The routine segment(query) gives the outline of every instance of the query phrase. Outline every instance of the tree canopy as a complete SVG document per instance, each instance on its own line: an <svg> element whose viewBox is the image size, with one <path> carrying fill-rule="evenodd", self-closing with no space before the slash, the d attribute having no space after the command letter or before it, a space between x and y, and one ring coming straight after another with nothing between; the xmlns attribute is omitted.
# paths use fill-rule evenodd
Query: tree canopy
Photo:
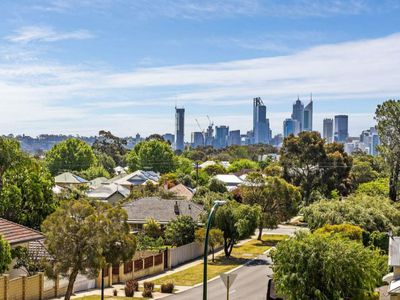
<svg viewBox="0 0 400 300"><path fill-rule="evenodd" d="M331 300L350 299L357 297L364 297L367 293L372 292L381 282L382 276L387 272L387 257L380 255L379 251L364 247L362 243L335 235L313 234L301 232L289 239L278 244L276 250L272 252L274 279L275 286L277 293L289 300L314 300L327 299Z"/></svg>
<svg viewBox="0 0 400 300"><path fill-rule="evenodd" d="M0 275L4 273L4 272L8 270L8 268L12 261L11 252L11 247L9 243L0 235Z"/></svg>
<svg viewBox="0 0 400 300"><path fill-rule="evenodd" d="M124 165L124 157L127 152L127 147L126 149L127 141L124 139L122 139L114 135L109 131L101 130L98 136L92 146L93 151L98 155L104 154L112 158L115 164L122 166ZM106 163L112 164L110 160ZM103 165L106 169L107 169L107 166ZM108 169L108 173L112 171Z"/></svg>
<svg viewBox="0 0 400 300"><path fill-rule="evenodd" d="M91 147L85 142L76 138L70 138L53 146L51 150L46 153L46 162L49 169L52 174L55 175L65 171L80 171L85 170L92 166L95 163L96 159Z"/></svg>
<svg viewBox="0 0 400 300"><path fill-rule="evenodd" d="M189 216L182 215L177 217L177 219L170 221L167 225L164 233L166 242L171 245L177 246L181 246L193 242L195 239L195 230L197 226L196 222ZM183 199L179 201L184 201Z"/></svg>

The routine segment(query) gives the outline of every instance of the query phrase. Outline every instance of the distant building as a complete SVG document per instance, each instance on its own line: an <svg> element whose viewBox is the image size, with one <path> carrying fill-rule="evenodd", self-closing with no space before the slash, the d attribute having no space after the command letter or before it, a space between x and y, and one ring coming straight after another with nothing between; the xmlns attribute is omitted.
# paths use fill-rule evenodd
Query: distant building
<svg viewBox="0 0 400 300"><path fill-rule="evenodd" d="M212 146L214 142L214 134L213 123L210 123L205 133L205 146Z"/></svg>
<svg viewBox="0 0 400 300"><path fill-rule="evenodd" d="M191 137L191 145L193 148L202 147L206 144L205 143L204 136L202 132L192 132Z"/></svg>
<svg viewBox="0 0 400 300"><path fill-rule="evenodd" d="M375 156L379 154L379 152L377 148L378 145L379 147L380 142L379 135L375 133L376 134L372 134L371 143L371 145L370 154Z"/></svg>
<svg viewBox="0 0 400 300"><path fill-rule="evenodd" d="M335 118L335 126L334 139L335 141L343 143L346 142L347 138L349 137L348 128L348 116L346 115L336 115Z"/></svg>
<svg viewBox="0 0 400 300"><path fill-rule="evenodd" d="M373 155L377 155L378 153L377 147L380 143L379 136L375 127L371 127L370 129L364 130L362 132L360 136L360 141L364 143L369 149L369 154Z"/></svg>
<svg viewBox="0 0 400 300"><path fill-rule="evenodd" d="M56 176L55 177L55 184L61 187L69 187L88 186L89 182L85 179L70 172L65 172Z"/></svg>
<svg viewBox="0 0 400 300"><path fill-rule="evenodd" d="M293 109L291 118L299 123L299 131L300 133L303 129L304 119L304 105L300 100L299 97L293 105Z"/></svg>
<svg viewBox="0 0 400 300"><path fill-rule="evenodd" d="M290 134L297 135L300 133L300 124L298 120L292 119L285 119L283 123L283 127L284 137L288 137Z"/></svg>
<svg viewBox="0 0 400 300"><path fill-rule="evenodd" d="M184 127L185 113L185 109L183 108L179 108L176 107L175 110L176 111L175 116L176 141L175 148L177 150L184 150Z"/></svg>
<svg viewBox="0 0 400 300"><path fill-rule="evenodd" d="M270 134L269 121L266 117L266 107L260 97L258 97L253 99L253 129L254 139L253 143L256 144L265 144L269 143L270 138Z"/></svg>
<svg viewBox="0 0 400 300"><path fill-rule="evenodd" d="M171 146L174 146L175 144L175 135L170 133L167 133L162 136L163 137L165 141L169 142Z"/></svg>
<svg viewBox="0 0 400 300"><path fill-rule="evenodd" d="M228 146L235 145L241 145L241 137L240 130L229 131L228 144Z"/></svg>
<svg viewBox="0 0 400 300"><path fill-rule="evenodd" d="M312 131L313 129L313 102L311 97L311 100L308 105L304 108L304 116L303 120L304 122L302 131Z"/></svg>
<svg viewBox="0 0 400 300"><path fill-rule="evenodd" d="M282 134L278 134L274 136L271 141L271 145L276 146L274 147L278 147L282 145L283 141L283 136Z"/></svg>
<svg viewBox="0 0 400 300"><path fill-rule="evenodd" d="M332 143L333 141L333 119L327 118L323 120L323 137L326 141L328 143Z"/></svg>
<svg viewBox="0 0 400 300"><path fill-rule="evenodd" d="M225 126L223 125L221 126L216 126L216 133L214 147L218 149L219 149L227 147L228 141L229 130L229 126Z"/></svg>

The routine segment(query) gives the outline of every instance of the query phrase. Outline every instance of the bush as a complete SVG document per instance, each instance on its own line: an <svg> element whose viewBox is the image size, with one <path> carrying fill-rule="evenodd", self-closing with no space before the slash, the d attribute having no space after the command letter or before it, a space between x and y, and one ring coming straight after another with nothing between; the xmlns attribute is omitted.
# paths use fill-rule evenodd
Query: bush
<svg viewBox="0 0 400 300"><path fill-rule="evenodd" d="M145 281L144 284L144 288L145 290L149 290L153 292L154 290L154 282L149 282Z"/></svg>
<svg viewBox="0 0 400 300"><path fill-rule="evenodd" d="M113 296L118 296L118 291L119 290L115 289L113 291Z"/></svg>
<svg viewBox="0 0 400 300"><path fill-rule="evenodd" d="M212 178L208 187L210 191L218 193L223 193L227 192L227 188L225 187L224 183L219 180L215 178Z"/></svg>
<svg viewBox="0 0 400 300"><path fill-rule="evenodd" d="M170 221L167 225L165 231L165 239L170 245L177 246L181 246L193 242L195 238L195 229L197 225L195 221L189 216L182 215L177 217L177 219ZM184 200L177 200L180 201L186 201Z"/></svg>
<svg viewBox="0 0 400 300"><path fill-rule="evenodd" d="M173 293L174 288L174 284L171 282L164 284L161 285L161 292L164 293Z"/></svg>
<svg viewBox="0 0 400 300"><path fill-rule="evenodd" d="M353 240L361 241L363 237L363 229L358 226L347 224L331 225L327 224L320 228L315 231L315 234L337 234L343 237Z"/></svg>
<svg viewBox="0 0 400 300"><path fill-rule="evenodd" d="M139 287L138 281L131 279L125 283L125 296L128 297L133 297L135 291L138 291Z"/></svg>
<svg viewBox="0 0 400 300"><path fill-rule="evenodd" d="M384 252L386 254L388 253L389 243L389 235L385 232L374 231L373 233L365 232L363 234L363 243L365 247L372 246L378 248Z"/></svg>
<svg viewBox="0 0 400 300"><path fill-rule="evenodd" d="M148 289L144 289L143 293L142 291L142 296L145 298L153 298L152 291L153 290Z"/></svg>

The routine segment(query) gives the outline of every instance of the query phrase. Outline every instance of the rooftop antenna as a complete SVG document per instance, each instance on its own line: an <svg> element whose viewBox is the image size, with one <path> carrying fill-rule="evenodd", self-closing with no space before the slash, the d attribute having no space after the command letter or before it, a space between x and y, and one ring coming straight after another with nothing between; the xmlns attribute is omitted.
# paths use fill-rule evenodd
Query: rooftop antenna
<svg viewBox="0 0 400 300"><path fill-rule="evenodd" d="M312 93L311 91L310 98L311 103L313 101L312 97Z"/></svg>

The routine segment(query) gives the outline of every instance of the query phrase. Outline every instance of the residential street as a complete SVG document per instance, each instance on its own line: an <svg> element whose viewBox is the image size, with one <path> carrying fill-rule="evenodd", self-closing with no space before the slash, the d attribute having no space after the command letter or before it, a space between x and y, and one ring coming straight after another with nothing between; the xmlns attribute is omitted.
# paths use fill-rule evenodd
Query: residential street
<svg viewBox="0 0 400 300"><path fill-rule="evenodd" d="M243 266L232 273L238 273L238 275L230 290L230 300L248 299L257 300L265 300L267 288L268 274L273 274L269 266L270 260L267 255L263 255L248 265ZM208 300L217 300L226 299L226 289L221 279L217 279L208 283ZM173 300L192 300L202 299L202 285L179 294L167 297L164 299Z"/></svg>

